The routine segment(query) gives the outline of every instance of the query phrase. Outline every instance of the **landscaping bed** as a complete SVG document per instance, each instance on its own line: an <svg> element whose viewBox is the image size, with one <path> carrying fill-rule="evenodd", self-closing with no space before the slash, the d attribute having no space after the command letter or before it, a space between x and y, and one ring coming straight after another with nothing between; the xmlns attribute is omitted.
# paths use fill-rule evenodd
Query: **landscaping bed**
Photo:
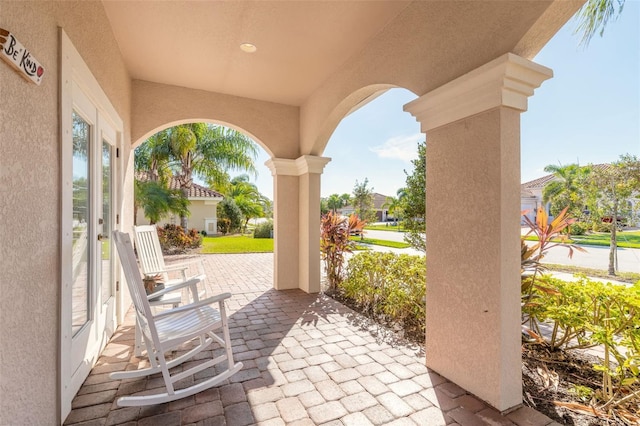
<svg viewBox="0 0 640 426"><path fill-rule="evenodd" d="M536 287L536 293L525 311L544 321L548 328L544 335L533 333L534 338L524 337L522 347L523 398L524 404L538 410L559 423L583 426L620 425L640 425L640 389L634 345L640 332L635 315L638 306L636 290L591 281L584 278L577 283L558 280L544 277ZM378 253L361 253L350 258L342 283L327 291L327 295L356 311L398 336L424 348L425 293L424 288L424 257ZM612 385L611 397L605 396L602 391L605 381L603 360L587 353L586 348L603 345L603 341L615 342L608 346L611 358L608 370ZM623 372L617 371L618 361L627 363ZM622 346L626 347L626 355L618 349ZM578 345L584 349L567 349ZM565 329L568 337L564 339Z"/></svg>
<svg viewBox="0 0 640 426"><path fill-rule="evenodd" d="M593 369L593 364L599 362L595 357L573 351L558 350L552 351L540 343L522 343L523 403L563 425L588 426L623 425L640 424L640 420L633 424L634 413L638 411L637 402L632 402L609 413L590 410L590 393L587 389L597 389L603 375ZM344 291L336 290L325 293L329 296L387 329L384 334L395 333L400 340L406 340L422 348L421 352L425 352L425 340L424 333L414 326L403 327L382 314L365 308L363 304L345 295ZM628 415L626 423L621 416L622 412ZM557 385L553 378L557 373ZM380 334L379 328L375 333Z"/></svg>
<svg viewBox="0 0 640 426"><path fill-rule="evenodd" d="M625 425L640 424L637 415L631 414L638 411L637 401L618 407L610 412L593 409L590 405L592 396L590 389L597 389L602 379L602 374L593 369L593 364L600 362L597 358L580 352L559 350L552 351L542 345L534 343L524 343L522 348L523 372L523 400L524 404L542 413L561 424L581 426Z"/></svg>

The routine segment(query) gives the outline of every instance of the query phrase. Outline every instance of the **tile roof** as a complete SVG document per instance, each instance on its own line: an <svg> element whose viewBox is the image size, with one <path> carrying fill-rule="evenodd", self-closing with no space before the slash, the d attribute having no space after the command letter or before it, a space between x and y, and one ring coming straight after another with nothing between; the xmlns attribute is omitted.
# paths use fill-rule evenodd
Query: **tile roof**
<svg viewBox="0 0 640 426"><path fill-rule="evenodd" d="M193 183L187 198L217 198L221 199L225 197L220 193L211 189L195 183ZM180 189L178 180L174 177L172 177L169 183L170 189ZM149 180L148 172L138 172L136 178L141 181L145 181Z"/></svg>
<svg viewBox="0 0 640 426"><path fill-rule="evenodd" d="M544 188L547 184L555 178L554 174L550 174L527 182L521 184L521 190L540 189Z"/></svg>
<svg viewBox="0 0 640 426"><path fill-rule="evenodd" d="M376 193L373 194L374 198L373 200L374 202L374 208L377 209L382 209L382 207L387 201L387 196L382 194Z"/></svg>
<svg viewBox="0 0 640 426"><path fill-rule="evenodd" d="M541 189L545 187L549 182L555 179L555 176L552 174L544 176L521 184L521 190L523 194L528 190L535 189ZM588 166L593 170L606 170L612 168L611 164L603 163L605 164L589 164Z"/></svg>

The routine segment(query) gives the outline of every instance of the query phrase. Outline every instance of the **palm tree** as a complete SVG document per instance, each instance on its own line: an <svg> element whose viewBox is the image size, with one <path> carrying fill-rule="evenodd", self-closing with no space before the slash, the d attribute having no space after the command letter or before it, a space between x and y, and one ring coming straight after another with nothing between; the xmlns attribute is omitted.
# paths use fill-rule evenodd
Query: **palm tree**
<svg viewBox="0 0 640 426"><path fill-rule="evenodd" d="M348 206L351 201L351 195L347 193L342 193L344 194L340 195L340 199L342 200L342 207Z"/></svg>
<svg viewBox="0 0 640 426"><path fill-rule="evenodd" d="M338 209L339 209L345 206L344 200L340 195L336 194L332 194L328 197L327 202L327 207L334 212L334 215L336 213Z"/></svg>
<svg viewBox="0 0 640 426"><path fill-rule="evenodd" d="M229 186L230 188L225 195L228 197L232 198L240 209L245 219L243 228L245 232L250 219L264 216L265 212L265 200L268 201L259 191L256 185L250 182L249 181L249 175L243 174L232 179Z"/></svg>
<svg viewBox="0 0 640 426"><path fill-rule="evenodd" d="M256 170L253 162L257 154L257 146L251 139L232 129L200 123L177 125L169 130L169 138L170 154L174 161L174 174L185 197L192 187L194 175L206 181L209 186L215 187L223 184L229 179L228 170L235 170L247 171L255 174ZM181 220L181 225L185 230L188 224L186 215L182 215Z"/></svg>
<svg viewBox="0 0 640 426"><path fill-rule="evenodd" d="M575 32L582 33L582 37L581 44L587 45L597 31L602 38L606 26L611 19L615 20L623 10L625 0L588 0L579 11L577 15L580 22ZM616 9L617 2L617 11Z"/></svg>
<svg viewBox="0 0 640 426"><path fill-rule="evenodd" d="M398 220L398 216L402 215L403 208L404 206L403 202L400 197L387 196L385 203L381 206L384 208L387 208L390 214L394 215L394 221L397 225ZM397 191L400 192L400 190Z"/></svg>
<svg viewBox="0 0 640 426"><path fill-rule="evenodd" d="M143 172L148 173L148 179L152 181L159 181L166 184L171 176L170 163L170 156L169 135L166 129L153 135L142 144L135 149L134 160L134 168L137 173Z"/></svg>
<svg viewBox="0 0 640 426"><path fill-rule="evenodd" d="M154 224L161 220L163 216L169 213L174 213L178 215L185 215L189 214L188 205L188 200L182 196L180 191L169 189L161 183L156 181L141 181L137 179L134 182L134 225L137 225L137 212L139 208L143 208L145 217L149 219L150 223Z"/></svg>
<svg viewBox="0 0 640 426"><path fill-rule="evenodd" d="M155 134L134 150L134 167L136 174L134 182L134 225L137 225L137 212L139 208L143 208L146 216L153 225L168 213L183 214L188 211L188 200L179 193L169 190L168 183L171 176L170 163L170 154L168 132L164 130Z"/></svg>
<svg viewBox="0 0 640 426"><path fill-rule="evenodd" d="M408 188L401 187L403 188L399 188L396 193L397 198L401 201L406 200L404 199L408 196L407 189Z"/></svg>
<svg viewBox="0 0 640 426"><path fill-rule="evenodd" d="M543 203L551 202L551 214L555 216L565 207L569 207L568 212L575 217L580 216L585 204L585 196L584 191L586 179L590 171L590 167L582 167L576 164L570 164L565 166L559 165L549 165L544 168L546 172L551 173L555 176L554 180L546 184L543 190Z"/></svg>

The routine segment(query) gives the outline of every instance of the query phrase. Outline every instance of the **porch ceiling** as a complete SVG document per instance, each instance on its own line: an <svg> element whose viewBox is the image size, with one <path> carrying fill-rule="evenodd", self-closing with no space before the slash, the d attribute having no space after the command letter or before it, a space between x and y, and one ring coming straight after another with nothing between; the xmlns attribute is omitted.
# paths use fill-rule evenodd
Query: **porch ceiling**
<svg viewBox="0 0 640 426"><path fill-rule="evenodd" d="M398 51L423 62L426 55L438 75L428 75L435 81L448 81L447 73L456 73L470 65L477 66L507 51L526 56L540 48L568 17L565 9L559 13L551 8L575 9L575 2L531 1L471 1L465 2L383 1L116 1L103 0L104 7L132 78L166 84L297 106L301 105L320 87L375 44L377 52L396 52L388 58L398 63L396 73L411 73L411 60L396 59ZM258 52L248 54L240 51L240 43L255 43ZM424 80L425 67L419 73Z"/></svg>
<svg viewBox="0 0 640 426"><path fill-rule="evenodd" d="M306 2L172 1L105 1L104 6L132 78L298 106L314 89L410 3L406 1L357 2ZM257 46L257 52L250 54L240 51L240 44L250 42Z"/></svg>

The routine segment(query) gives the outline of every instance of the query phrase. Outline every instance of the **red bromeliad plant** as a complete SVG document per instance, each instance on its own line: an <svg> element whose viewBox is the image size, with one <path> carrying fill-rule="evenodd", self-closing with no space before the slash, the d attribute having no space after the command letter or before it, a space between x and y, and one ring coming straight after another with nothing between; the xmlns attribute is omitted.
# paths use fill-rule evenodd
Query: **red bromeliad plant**
<svg viewBox="0 0 640 426"><path fill-rule="evenodd" d="M329 290L334 291L343 278L343 273L345 261L345 254L352 252L355 245L349 238L353 231L358 231L362 232L365 222L359 219L357 215L353 214L347 218L337 215L331 211L321 217L321 250L322 258L325 262L325 269L329 285Z"/></svg>
<svg viewBox="0 0 640 426"><path fill-rule="evenodd" d="M542 268L540 262L550 248L561 246L568 248L568 258L572 258L574 250L585 252L587 251L581 247L568 243L568 236L562 232L578 219L568 217L567 213L568 207L564 208L552 221L549 221L549 217L543 207L538 207L535 222L526 215L526 211L522 212L524 222L529 226L530 230L523 238L534 233L538 240L533 246L529 246L522 242L522 250L521 254L522 266L522 272L533 269L533 275L529 278L523 280L522 288L523 300L524 301L523 308L527 308L531 301L534 295L534 289L544 292L556 292L556 290L536 283L537 274Z"/></svg>

